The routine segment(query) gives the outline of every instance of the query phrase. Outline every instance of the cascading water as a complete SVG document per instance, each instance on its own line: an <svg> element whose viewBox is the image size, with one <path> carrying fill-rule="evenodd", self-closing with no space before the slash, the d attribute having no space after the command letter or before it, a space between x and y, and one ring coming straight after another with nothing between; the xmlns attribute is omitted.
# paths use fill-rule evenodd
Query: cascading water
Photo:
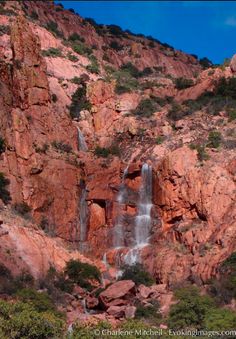
<svg viewBox="0 0 236 339"><path fill-rule="evenodd" d="M79 207L80 205L80 236L79 241L80 239L80 246L79 244L80 249L82 252L86 250L87 232L88 214L88 207L86 199L87 195L87 192L86 187L84 182L82 182L81 185L81 193Z"/></svg>
<svg viewBox="0 0 236 339"><path fill-rule="evenodd" d="M140 249L148 244L150 235L151 225L151 220L152 198L152 167L145 163L142 167L141 173L142 183L139 192L139 202L137 208L137 215L135 219L135 246L129 250L127 254L123 257L126 264L131 265L135 264L135 263L140 261Z"/></svg>
<svg viewBox="0 0 236 339"><path fill-rule="evenodd" d="M127 191L125 183L125 179L128 172L128 166L124 171L120 188L117 198L118 206L118 215L116 221L115 227L114 228L113 241L113 245L115 248L119 248L124 246L124 237L123 220L123 216L122 212L124 204L125 204L125 200L127 193Z"/></svg>
<svg viewBox="0 0 236 339"><path fill-rule="evenodd" d="M145 163L142 167L141 175L142 179L142 184L140 188L139 195L140 198L138 206L138 213L136 217L135 224L135 235L136 245L139 247L146 245L149 241L151 222L152 197L152 167Z"/></svg>
<svg viewBox="0 0 236 339"><path fill-rule="evenodd" d="M86 152L88 149L85 139L79 127L77 127L78 133L78 146L80 151Z"/></svg>
<svg viewBox="0 0 236 339"><path fill-rule="evenodd" d="M125 231L125 223L124 208L130 194L125 182L128 172L128 167L125 169L117 198L118 207L117 216L114 228L113 237L113 247L116 251L115 263L117 267L121 267L123 263L129 265L133 265L136 263L141 261L141 249L149 243L150 234L152 222L151 216L152 204L152 167L145 163L144 163L141 170L141 185L138 194L137 213L134 221L133 240L133 247L126 247L127 241ZM107 267L106 252L103 258L103 260ZM117 275L118 276L122 274L122 270L118 270Z"/></svg>

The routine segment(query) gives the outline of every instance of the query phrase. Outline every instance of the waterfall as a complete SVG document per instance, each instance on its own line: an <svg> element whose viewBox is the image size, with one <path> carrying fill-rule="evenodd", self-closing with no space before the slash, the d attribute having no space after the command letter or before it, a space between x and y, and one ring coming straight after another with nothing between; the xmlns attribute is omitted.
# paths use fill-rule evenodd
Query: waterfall
<svg viewBox="0 0 236 339"><path fill-rule="evenodd" d="M124 208L128 198L128 189L125 183L128 171L128 167L125 169L117 197L118 208L117 215L113 232L113 247L117 250L115 259L116 267L120 267L124 263L128 265L133 265L136 263L141 261L141 249L148 245L152 223L151 213L152 207L152 167L145 163L143 163L141 171L141 185L138 192L137 212L134 221L134 230L133 234L134 238L134 243L133 247L126 247L124 215ZM103 258L103 259L106 264L106 253ZM122 251L125 249L129 250L125 253ZM122 273L122 271L118 271L118 275Z"/></svg>
<svg viewBox="0 0 236 339"><path fill-rule="evenodd" d="M135 246L129 250L127 254L124 257L124 262L129 265L133 265L136 263L141 261L140 254L140 249L148 244L150 235L151 225L151 220L152 198L152 167L145 163L142 167L141 174L142 182L141 186L139 190L139 202L137 208L137 214L135 220Z"/></svg>
<svg viewBox="0 0 236 339"><path fill-rule="evenodd" d="M83 251L86 249L87 234L87 230L88 212L88 207L86 199L87 195L87 192L86 187L84 182L82 182L81 185L80 207L80 250Z"/></svg>
<svg viewBox="0 0 236 339"><path fill-rule="evenodd" d="M150 234L151 222L152 197L152 167L145 163L142 167L141 175L142 179L142 184L140 188L139 195L138 213L136 217L135 224L135 238L137 247L140 247L144 245L148 244Z"/></svg>
<svg viewBox="0 0 236 339"><path fill-rule="evenodd" d="M128 166L124 171L122 178L122 180L117 198L118 206L118 217L117 215L116 223L114 228L113 241L113 245L115 248L119 248L124 246L124 236L123 221L123 217L122 213L124 204L125 204L125 200L127 193L127 191L125 183L125 179L128 172Z"/></svg>
<svg viewBox="0 0 236 339"><path fill-rule="evenodd" d="M82 151L86 152L88 149L85 139L79 127L77 127L78 133L78 142L79 150Z"/></svg>

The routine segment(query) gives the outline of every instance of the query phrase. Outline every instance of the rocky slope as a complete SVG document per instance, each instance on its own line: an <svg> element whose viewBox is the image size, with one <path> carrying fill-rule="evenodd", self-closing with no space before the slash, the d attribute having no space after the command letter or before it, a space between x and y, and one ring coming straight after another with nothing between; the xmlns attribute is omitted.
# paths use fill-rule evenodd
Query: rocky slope
<svg viewBox="0 0 236 339"><path fill-rule="evenodd" d="M185 54L157 41L122 31L116 27L98 25L47 1L28 1L18 2L10 1L1 6L0 21L0 68L1 136L6 146L0 160L0 169L10 181L9 189L12 200L7 208L2 202L1 251L0 260L8 263L14 273L20 268L27 268L36 278L44 274L51 264L60 269L69 258L79 256L78 250L92 260L103 260L105 254L109 280L114 274L110 266L117 266L135 246L135 226L142 183L142 167L145 162L152 167L152 205L149 244L138 252L145 266L155 277L157 282L169 286L187 280L201 284L216 275L219 264L236 250L235 158L235 120L229 118L227 110L223 109L216 114L210 114L204 105L199 109L186 113L186 100L196 100L207 91L214 91L220 78L233 78L235 69L233 60L231 66L204 70L195 57ZM124 245L120 248L114 248L114 229L121 214ZM32 221L25 224L23 219L15 214L18 205L23 203L30 208ZM209 135L212 131L221 133L220 139L221 145L216 147L208 142ZM151 112L140 114L143 108L139 106L145 99L149 100L148 107ZM179 78L192 80L188 86L176 86ZM119 199L122 188L127 192L123 201ZM15 250L17 255L8 257L7 252ZM75 251L70 254L70 245Z"/></svg>

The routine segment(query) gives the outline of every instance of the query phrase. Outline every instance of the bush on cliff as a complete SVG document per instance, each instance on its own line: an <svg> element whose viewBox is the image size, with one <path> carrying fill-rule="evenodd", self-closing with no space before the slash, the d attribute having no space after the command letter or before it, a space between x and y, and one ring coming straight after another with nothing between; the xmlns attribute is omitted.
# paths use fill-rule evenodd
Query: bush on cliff
<svg viewBox="0 0 236 339"><path fill-rule="evenodd" d="M72 94L72 99L71 104L69 108L71 118L79 118L81 110L90 110L92 106L89 100L87 99L86 94L86 85L84 84L82 84L82 86L77 88L77 89L73 95Z"/></svg>
<svg viewBox="0 0 236 339"><path fill-rule="evenodd" d="M100 282L101 276L101 274L97 267L93 265L91 265L87 263L83 263L78 260L73 260L73 259L66 263L65 273L73 283L77 283L78 284L82 287L90 289L92 286L91 284L91 280L96 280L94 281Z"/></svg>
<svg viewBox="0 0 236 339"><path fill-rule="evenodd" d="M200 65L204 68L205 68L205 69L213 66L213 63L206 57L202 58L199 60Z"/></svg>
<svg viewBox="0 0 236 339"><path fill-rule="evenodd" d="M73 42L76 41L80 41L84 43L85 41L85 39L79 35L79 34L75 32L76 33L71 34L68 39L68 40Z"/></svg>
<svg viewBox="0 0 236 339"><path fill-rule="evenodd" d="M89 72L96 74L99 74L100 69L99 66L98 62L95 56L93 55L92 54L89 58L91 63L89 64L91 65L87 65L86 68Z"/></svg>
<svg viewBox="0 0 236 339"><path fill-rule="evenodd" d="M116 51L121 51L123 48L123 46L118 43L118 42L114 40L113 42L112 40L109 46L111 46L109 47L115 50Z"/></svg>
<svg viewBox="0 0 236 339"><path fill-rule="evenodd" d="M191 79L180 77L175 80L175 85L178 90L180 90L188 88L194 85L194 83L192 79Z"/></svg>
<svg viewBox="0 0 236 339"><path fill-rule="evenodd" d="M72 148L71 145L65 143L61 141L55 141L55 140L51 143L54 148L60 152L67 153L68 153L72 152Z"/></svg>
<svg viewBox="0 0 236 339"><path fill-rule="evenodd" d="M99 157L107 158L109 155L120 156L121 152L118 146L116 145L112 145L111 147L107 148L102 147L98 146L97 145L94 151L94 154Z"/></svg>
<svg viewBox="0 0 236 339"><path fill-rule="evenodd" d="M220 146L222 139L221 133L218 131L211 131L209 134L208 138L208 142L209 142L207 146L210 147L214 148L218 148Z"/></svg>
<svg viewBox="0 0 236 339"><path fill-rule="evenodd" d="M148 99L142 99L139 103L135 110L134 109L133 114L139 117L144 117L148 118L152 116L155 111L156 113L157 107L156 102L152 99L150 98L146 98Z"/></svg>
<svg viewBox="0 0 236 339"><path fill-rule="evenodd" d="M147 286L150 286L154 284L155 282L154 278L147 272L141 264L138 263L130 266L127 265L122 268L123 272L119 280L130 280L134 281L137 285L143 284Z"/></svg>
<svg viewBox="0 0 236 339"><path fill-rule="evenodd" d="M46 24L46 28L51 32L55 34L57 36L61 38L63 38L64 37L62 32L58 29L58 24L56 22L52 21L51 21Z"/></svg>
<svg viewBox="0 0 236 339"><path fill-rule="evenodd" d="M62 53L60 49L51 47L52 48L47 49L49 50L44 50L42 51L42 55L48 57L61 57L62 55Z"/></svg>
<svg viewBox="0 0 236 339"><path fill-rule="evenodd" d="M19 203L15 203L13 206L13 209L20 215L25 217L29 215L32 209L27 203L23 202Z"/></svg>
<svg viewBox="0 0 236 339"><path fill-rule="evenodd" d="M75 52L81 55L87 56L91 55L93 51L92 50L92 49L84 44L84 43L80 41L76 41L71 44L71 46L74 52Z"/></svg>
<svg viewBox="0 0 236 339"><path fill-rule="evenodd" d="M9 191L8 192L7 187L10 183L10 180L5 177L5 176L1 171L0 174L0 199L5 203L3 204L7 204L11 201L11 197Z"/></svg>

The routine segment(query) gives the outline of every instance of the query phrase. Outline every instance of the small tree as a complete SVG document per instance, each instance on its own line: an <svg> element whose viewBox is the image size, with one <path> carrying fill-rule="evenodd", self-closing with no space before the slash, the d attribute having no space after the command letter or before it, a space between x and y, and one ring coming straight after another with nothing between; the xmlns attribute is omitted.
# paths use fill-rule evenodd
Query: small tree
<svg viewBox="0 0 236 339"><path fill-rule="evenodd" d="M65 273L67 276L68 274L69 279L75 283L79 284L81 287L90 288L91 288L91 285L90 280L95 280L99 282L100 282L101 274L97 267L89 264L87 263L83 263L78 260L74 260L72 259L66 264Z"/></svg>
<svg viewBox="0 0 236 339"><path fill-rule="evenodd" d="M189 79L181 77L179 79L178 77L175 81L175 85L178 90L180 90L188 88L194 85L194 83L192 79Z"/></svg>
<svg viewBox="0 0 236 339"><path fill-rule="evenodd" d="M153 277L147 272L141 264L137 263L137 264L130 266L124 266L122 275L120 278L120 280L133 280L137 285L142 284L147 285L145 286L150 286L155 283L155 281Z"/></svg>
<svg viewBox="0 0 236 339"><path fill-rule="evenodd" d="M209 144L208 142L208 146L214 148L218 148L220 146L222 139L221 133L217 131L211 131L209 134L208 138Z"/></svg>
<svg viewBox="0 0 236 339"><path fill-rule="evenodd" d="M145 99L142 99L134 111L133 114L137 116L143 117L147 117L147 118L152 116L153 114L157 109L157 107L155 101L149 98Z"/></svg>

